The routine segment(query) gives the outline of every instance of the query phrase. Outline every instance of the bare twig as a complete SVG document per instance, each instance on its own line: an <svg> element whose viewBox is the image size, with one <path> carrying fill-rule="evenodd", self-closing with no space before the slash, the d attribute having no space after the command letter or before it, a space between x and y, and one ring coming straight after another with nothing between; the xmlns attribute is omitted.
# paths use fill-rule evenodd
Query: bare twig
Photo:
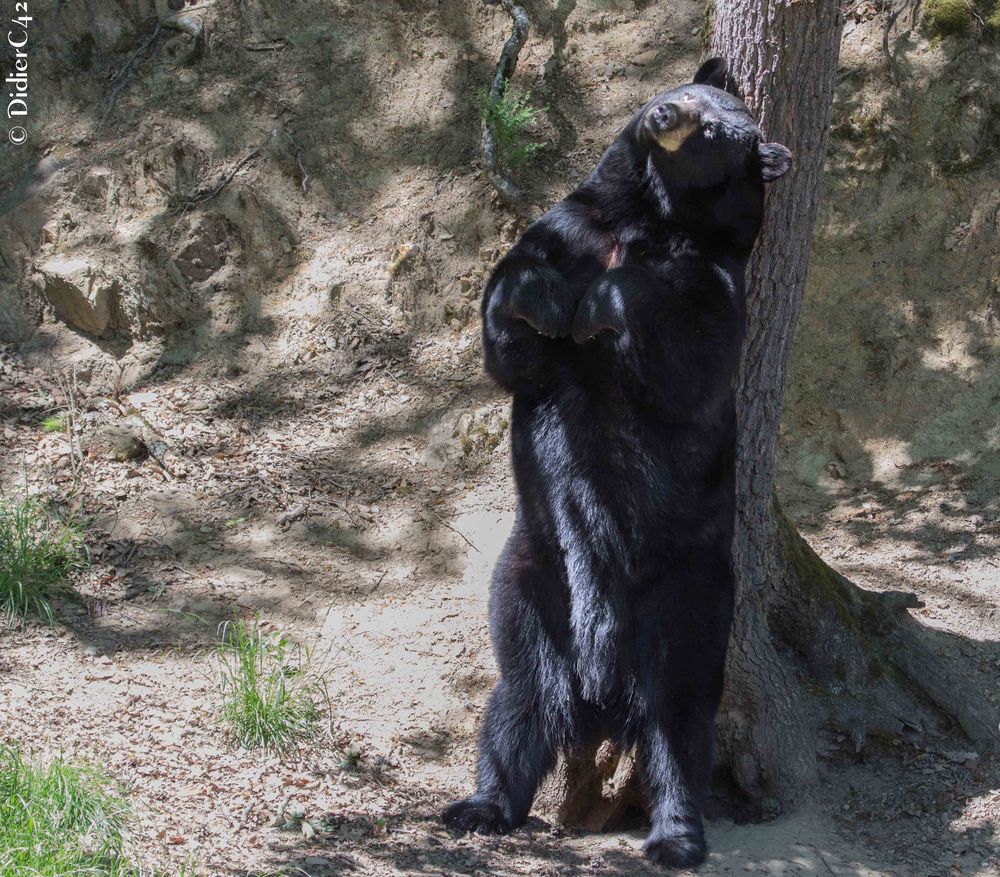
<svg viewBox="0 0 1000 877"><path fill-rule="evenodd" d="M79 434L78 417L79 407L77 402L78 390L75 368L65 378L60 374L57 379L60 389L66 400L65 429L70 451L71 474L75 491L82 473L83 463L83 454L79 442Z"/></svg>
<svg viewBox="0 0 1000 877"><path fill-rule="evenodd" d="M288 47L288 43L282 38L268 43L256 43L258 44L247 43L243 44L243 48L248 51L281 51Z"/></svg>
<svg viewBox="0 0 1000 877"><path fill-rule="evenodd" d="M530 21L524 9L513 0L500 0L501 4L510 15L513 22L511 35L504 44L486 100L491 104L497 103L501 98L507 81L511 79L515 70L519 54L527 38L530 27ZM482 123L482 148L484 165L494 186L500 194L511 206L519 207L523 199L522 194L511 178L503 172L499 164L496 134L485 116Z"/></svg>
<svg viewBox="0 0 1000 877"><path fill-rule="evenodd" d="M286 136L295 149L295 155L301 174L301 185L304 193L308 193L308 189L307 184L310 177L303 164L302 159L302 148L295 140L289 132L285 131Z"/></svg>
<svg viewBox="0 0 1000 877"><path fill-rule="evenodd" d="M439 515L433 510L433 509L429 509L431 513L438 521L465 541L471 548L477 552L480 551L476 545L464 534Z"/></svg>
<svg viewBox="0 0 1000 877"><path fill-rule="evenodd" d="M238 172L255 157L260 153L267 141L264 141L254 147L235 163L229 171L224 174L214 186L203 185L181 201L176 208L182 213L213 198L232 182Z"/></svg>

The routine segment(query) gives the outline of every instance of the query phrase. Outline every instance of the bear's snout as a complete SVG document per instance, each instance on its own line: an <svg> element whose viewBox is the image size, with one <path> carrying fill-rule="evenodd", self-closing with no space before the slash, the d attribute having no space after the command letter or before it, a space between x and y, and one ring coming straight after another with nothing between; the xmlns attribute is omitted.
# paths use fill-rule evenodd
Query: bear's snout
<svg viewBox="0 0 1000 877"><path fill-rule="evenodd" d="M650 115L650 125L658 132L665 132L671 130L679 125L681 117L679 107L673 103L666 103L654 107Z"/></svg>
<svg viewBox="0 0 1000 877"><path fill-rule="evenodd" d="M692 99L684 99L677 101L668 101L654 105L646 115L645 124L650 136L666 151L675 151L687 137L701 125L701 112L698 102Z"/></svg>

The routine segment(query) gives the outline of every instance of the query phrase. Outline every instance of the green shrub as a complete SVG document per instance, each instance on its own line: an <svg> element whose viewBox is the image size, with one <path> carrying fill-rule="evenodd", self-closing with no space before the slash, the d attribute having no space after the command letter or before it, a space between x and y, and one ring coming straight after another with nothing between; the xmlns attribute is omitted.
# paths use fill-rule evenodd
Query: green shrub
<svg viewBox="0 0 1000 877"><path fill-rule="evenodd" d="M45 510L35 498L29 497L18 501L0 496L0 615L4 616L9 627L32 615L36 615L51 623L52 615L49 598L55 592L66 589L66 578L86 566L86 555L81 530L75 523L57 520Z"/></svg>
<svg viewBox="0 0 1000 877"><path fill-rule="evenodd" d="M12 747L0 746L0 877L131 877L139 872L125 859L122 835L127 809L110 781L93 768L70 765L60 758L45 766L34 763Z"/></svg>
<svg viewBox="0 0 1000 877"><path fill-rule="evenodd" d="M316 702L324 693L321 683L309 671L309 651L296 646L280 633L262 631L258 618L251 625L237 619L220 626L221 642L216 651L218 683L222 702L220 717L232 742L239 747L280 752L290 748L313 733L319 712Z"/></svg>
<svg viewBox="0 0 1000 877"><path fill-rule="evenodd" d="M985 23L986 29L990 36L997 37L1000 33L1000 0L996 1L992 9L985 18Z"/></svg>
<svg viewBox="0 0 1000 877"><path fill-rule="evenodd" d="M509 170L518 168L536 152L544 147L544 142L527 140L528 133L536 124L543 109L533 105L530 90L516 96L510 92L510 82L506 81L499 99L492 101L486 91L480 97L480 111L485 122L494 131L498 149L498 158L501 165Z"/></svg>
<svg viewBox="0 0 1000 877"><path fill-rule="evenodd" d="M972 9L967 0L927 0L924 4L924 19L932 31L941 35L949 35L967 33L972 29L973 19Z"/></svg>

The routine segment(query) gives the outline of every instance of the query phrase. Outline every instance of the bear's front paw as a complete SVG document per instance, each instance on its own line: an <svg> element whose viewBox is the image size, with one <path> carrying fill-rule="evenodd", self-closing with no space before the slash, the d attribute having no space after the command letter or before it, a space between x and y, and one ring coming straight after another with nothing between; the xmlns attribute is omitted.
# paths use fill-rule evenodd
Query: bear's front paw
<svg viewBox="0 0 1000 877"><path fill-rule="evenodd" d="M615 283L607 280L601 280L592 286L581 301L575 315L572 330L573 340L577 343L583 343L604 331L610 330L620 332L625 330L624 300L621 291Z"/></svg>
<svg viewBox="0 0 1000 877"><path fill-rule="evenodd" d="M699 830L693 830L682 834L669 836L654 833L647 840L644 846L645 853L650 860L659 865L674 868L688 868L696 866L704 862L707 854L707 848L703 833Z"/></svg>
<svg viewBox="0 0 1000 877"><path fill-rule="evenodd" d="M563 338L570 334L576 302L567 286L553 283L541 296L531 287L517 287L511 295L510 308L512 316L526 323L541 335L552 338Z"/></svg>
<svg viewBox="0 0 1000 877"><path fill-rule="evenodd" d="M512 827L499 808L495 803L480 801L471 798L452 803L443 813L442 820L448 828L463 833L470 832L482 834L508 834Z"/></svg>

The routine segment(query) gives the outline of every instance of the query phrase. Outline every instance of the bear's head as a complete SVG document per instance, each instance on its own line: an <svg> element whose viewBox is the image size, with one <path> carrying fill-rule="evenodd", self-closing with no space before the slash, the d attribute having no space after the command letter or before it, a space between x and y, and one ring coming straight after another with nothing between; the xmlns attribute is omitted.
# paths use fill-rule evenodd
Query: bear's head
<svg viewBox="0 0 1000 877"><path fill-rule="evenodd" d="M692 83L664 92L645 104L624 132L640 165L645 183L662 215L684 225L737 236L742 250L756 238L762 215L764 184L782 177L791 167L792 153L782 144L766 142L746 105L727 90L728 64L724 58L711 58L698 69Z"/></svg>

